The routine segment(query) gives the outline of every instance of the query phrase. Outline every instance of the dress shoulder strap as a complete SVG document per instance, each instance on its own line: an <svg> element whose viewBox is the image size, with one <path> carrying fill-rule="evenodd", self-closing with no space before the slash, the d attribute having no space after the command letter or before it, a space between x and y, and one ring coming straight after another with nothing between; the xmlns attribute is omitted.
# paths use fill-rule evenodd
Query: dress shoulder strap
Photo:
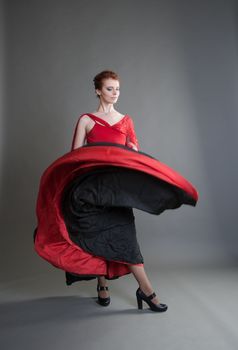
<svg viewBox="0 0 238 350"><path fill-rule="evenodd" d="M96 116L90 113L86 113L86 115L87 115L96 122L98 122L107 126L109 126L111 125L104 120L99 117Z"/></svg>

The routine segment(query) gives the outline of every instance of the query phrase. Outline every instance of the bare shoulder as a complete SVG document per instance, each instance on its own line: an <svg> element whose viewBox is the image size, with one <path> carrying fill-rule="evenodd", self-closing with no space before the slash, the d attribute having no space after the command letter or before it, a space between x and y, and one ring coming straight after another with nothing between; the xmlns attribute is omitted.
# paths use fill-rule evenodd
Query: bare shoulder
<svg viewBox="0 0 238 350"><path fill-rule="evenodd" d="M89 116L87 114L84 114L80 115L80 116L78 120L80 123L81 124L85 125L91 120Z"/></svg>

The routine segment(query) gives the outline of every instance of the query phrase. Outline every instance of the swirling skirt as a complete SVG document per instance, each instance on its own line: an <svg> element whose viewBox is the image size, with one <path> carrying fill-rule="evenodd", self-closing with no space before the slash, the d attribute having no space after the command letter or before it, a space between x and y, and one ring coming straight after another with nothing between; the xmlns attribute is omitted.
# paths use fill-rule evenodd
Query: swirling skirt
<svg viewBox="0 0 238 350"><path fill-rule="evenodd" d="M198 193L194 186L177 172L153 157L143 152L134 150L123 145L99 142L101 143L88 144L64 155L51 164L44 172L41 178L36 210L38 220L38 224L34 232L34 243L35 251L44 259L56 267L66 271L66 283L70 284L76 281L93 279L100 275L104 275L108 279L114 279L124 275L130 273L129 264L143 265L144 262L136 236L135 218L133 212L133 207L158 216L165 210L178 208L183 204L195 206L198 199Z"/></svg>

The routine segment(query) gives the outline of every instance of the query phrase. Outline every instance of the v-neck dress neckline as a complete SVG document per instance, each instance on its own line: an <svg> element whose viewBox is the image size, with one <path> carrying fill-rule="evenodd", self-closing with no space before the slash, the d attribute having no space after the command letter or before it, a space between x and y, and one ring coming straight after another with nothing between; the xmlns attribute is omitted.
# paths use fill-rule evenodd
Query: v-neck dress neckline
<svg viewBox="0 0 238 350"><path fill-rule="evenodd" d="M95 118L107 124L107 126L112 127L113 127L118 124L123 120L124 120L127 115L126 113L118 122L117 122L113 124L112 125L108 123L108 122L101 118L91 113L87 113L87 115L92 116L94 117L92 118Z"/></svg>

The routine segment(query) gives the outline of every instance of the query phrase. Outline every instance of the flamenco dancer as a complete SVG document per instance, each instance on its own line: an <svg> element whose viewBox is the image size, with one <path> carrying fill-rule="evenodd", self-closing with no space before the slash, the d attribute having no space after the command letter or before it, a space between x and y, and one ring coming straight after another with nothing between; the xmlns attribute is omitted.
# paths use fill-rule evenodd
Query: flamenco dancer
<svg viewBox="0 0 238 350"><path fill-rule="evenodd" d="M137 208L152 214L158 215L167 209L175 209L184 204L195 206L198 199L198 193L194 186L177 172L153 157L141 151L135 131L132 117L127 114L122 114L115 110L114 105L118 100L120 93L120 78L114 71L104 70L94 77L94 87L99 103L98 108L94 112L81 114L76 125L70 152L64 155L51 164L42 175L37 201L36 213L39 222L34 232L35 252L54 266L65 271L67 285L82 280L97 279L98 304L107 307L110 303L108 280L115 279L127 274L132 273L138 283L136 294L138 309L143 309L143 301L147 303L151 310L157 312L163 312L167 310L168 306L160 301L154 290L144 267L144 262L136 236L135 219L132 207Z"/></svg>

